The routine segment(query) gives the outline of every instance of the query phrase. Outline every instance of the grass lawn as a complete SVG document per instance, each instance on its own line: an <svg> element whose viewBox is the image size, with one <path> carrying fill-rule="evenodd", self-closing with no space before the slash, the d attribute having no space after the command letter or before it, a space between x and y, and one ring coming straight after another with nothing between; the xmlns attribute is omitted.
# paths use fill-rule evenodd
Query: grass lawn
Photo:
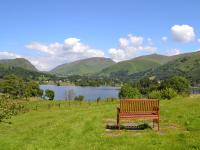
<svg viewBox="0 0 200 150"><path fill-rule="evenodd" d="M68 150L73 149L77 150L82 149L86 150L91 149L108 150L112 149L121 150L159 149L176 150L200 149L200 96L192 96L187 98L177 98L167 101L161 101L161 128L159 132L151 129L139 130L110 130L106 129L106 124L111 123L115 123L117 102L101 102L100 104L96 104L96 102L84 102L81 104L72 102L70 106L68 102L31 102L25 107L32 107L36 109L37 104L37 110L32 110L26 113L23 113L13 117L5 122L0 122L0 150L7 150L11 149L18 150L41 150L45 149L50 150L59 149ZM55 105L48 109L50 103ZM61 103L60 108L58 107L58 103ZM143 122L149 123L147 120Z"/></svg>

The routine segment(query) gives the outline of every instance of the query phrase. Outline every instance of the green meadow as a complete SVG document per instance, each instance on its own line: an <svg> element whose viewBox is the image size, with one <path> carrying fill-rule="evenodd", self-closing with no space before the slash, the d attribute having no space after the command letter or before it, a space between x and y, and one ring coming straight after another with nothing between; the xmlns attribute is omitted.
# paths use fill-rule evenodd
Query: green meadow
<svg viewBox="0 0 200 150"><path fill-rule="evenodd" d="M160 106L161 112L161 128L159 132L155 129L147 128L143 130L126 130L106 129L107 124L116 124L116 108L120 101L102 101L97 104L96 102L80 102L52 101L35 101L27 102L25 108L27 111L14 116L10 119L7 119L0 123L0 150L54 150L58 149L69 150L71 149L76 150L87 150L91 149L98 150L108 150L112 149L117 150L131 150L135 149L138 150L145 149L152 150L156 149L177 150L186 150L191 149L195 150L200 149L200 95L185 97L179 97L169 100L161 100ZM151 121L146 120L144 121L137 122L138 124L145 123L152 126ZM121 124L127 124L125 122Z"/></svg>

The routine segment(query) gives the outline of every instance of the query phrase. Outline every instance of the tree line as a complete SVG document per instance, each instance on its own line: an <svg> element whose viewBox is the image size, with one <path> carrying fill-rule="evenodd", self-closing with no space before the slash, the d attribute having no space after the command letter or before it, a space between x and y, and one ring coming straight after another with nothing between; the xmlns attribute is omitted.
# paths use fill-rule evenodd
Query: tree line
<svg viewBox="0 0 200 150"><path fill-rule="evenodd" d="M186 96L190 94L189 87L190 89L190 83L186 78L179 76L175 76L168 79L164 80L161 81L154 78L146 78L142 79L137 82L124 84L121 88L119 95L120 98L139 98L143 97L155 99L170 99L178 95L181 95Z"/></svg>
<svg viewBox="0 0 200 150"><path fill-rule="evenodd" d="M43 90L40 89L39 86L38 82L28 79L19 77L15 75L7 75L1 80L0 81L0 92L6 94L8 94L11 98L15 99L20 98L25 98L27 99L29 97L41 97L43 94Z"/></svg>

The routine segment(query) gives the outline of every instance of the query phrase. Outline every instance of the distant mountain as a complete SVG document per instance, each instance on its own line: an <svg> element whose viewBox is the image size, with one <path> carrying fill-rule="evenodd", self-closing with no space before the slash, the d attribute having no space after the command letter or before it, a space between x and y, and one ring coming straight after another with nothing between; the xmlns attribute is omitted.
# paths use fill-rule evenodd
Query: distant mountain
<svg viewBox="0 0 200 150"><path fill-rule="evenodd" d="M60 76L75 75L91 75L101 71L101 70L110 66L114 64L115 64L115 62L109 58L98 57L94 57L92 58L91 58L80 60L74 62L61 65L50 71L50 73L55 74Z"/></svg>
<svg viewBox="0 0 200 150"><path fill-rule="evenodd" d="M27 60L23 58L17 58L15 59L4 59L0 60L0 78L2 78L7 75L13 74L18 76L20 77L34 79L36 80L41 79L51 79L56 77L52 75L47 73L41 72L36 69L34 65L33 65Z"/></svg>
<svg viewBox="0 0 200 150"><path fill-rule="evenodd" d="M40 72L27 60L23 58L12 59L0 60L0 79L6 75L13 74L23 77L27 77L33 79L56 78L55 75L59 76L78 75L80 76L87 75L90 77L92 75L98 78L98 77L105 76L117 79L121 79L124 81L133 80L137 81L145 77L155 77L162 80L170 77L175 75L179 75L184 76L190 80L193 84L200 83L200 51L197 52L188 53L172 56L167 56L155 54L143 56L138 57L130 60L124 61L117 63L108 58L95 57L77 61L70 63L61 65L57 67L48 73ZM51 75L47 73L53 74Z"/></svg>
<svg viewBox="0 0 200 150"><path fill-rule="evenodd" d="M199 82L200 84L200 51L196 52L190 53L183 55L182 56L159 67L146 73L147 76L154 76L160 79L163 79L168 78L175 75L179 75L184 76L189 79L193 82Z"/></svg>
<svg viewBox="0 0 200 150"><path fill-rule="evenodd" d="M10 67L4 65L0 63L0 79L4 77L5 76L13 74L23 78L27 78L36 80L43 79L50 79L55 78L54 76L49 74L37 71L28 70L20 67L16 67L10 66L12 67L8 66Z"/></svg>
<svg viewBox="0 0 200 150"><path fill-rule="evenodd" d="M153 55L148 55L134 58L134 59L129 60L120 62L113 65L104 69L100 72L100 75L107 76L129 75L135 73L147 70L153 68L157 68L157 67L166 63L176 58L175 57L175 56L173 57L161 55L155 54L151 54Z"/></svg>
<svg viewBox="0 0 200 150"><path fill-rule="evenodd" d="M14 59L4 59L0 60L0 64L6 68L12 67L16 67L31 71L38 71L35 67L34 65L33 65L27 60L23 58L18 58Z"/></svg>

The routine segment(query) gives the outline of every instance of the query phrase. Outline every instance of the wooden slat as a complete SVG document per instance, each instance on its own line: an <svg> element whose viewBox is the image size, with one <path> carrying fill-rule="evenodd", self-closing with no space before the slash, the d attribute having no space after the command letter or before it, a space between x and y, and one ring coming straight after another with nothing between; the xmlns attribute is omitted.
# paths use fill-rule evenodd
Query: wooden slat
<svg viewBox="0 0 200 150"><path fill-rule="evenodd" d="M159 108L159 101L157 100L149 100L145 99L139 100L140 99L134 100L129 99L125 100L121 100L120 103L120 107L121 111L130 112L145 111L143 112L147 111L156 110Z"/></svg>

